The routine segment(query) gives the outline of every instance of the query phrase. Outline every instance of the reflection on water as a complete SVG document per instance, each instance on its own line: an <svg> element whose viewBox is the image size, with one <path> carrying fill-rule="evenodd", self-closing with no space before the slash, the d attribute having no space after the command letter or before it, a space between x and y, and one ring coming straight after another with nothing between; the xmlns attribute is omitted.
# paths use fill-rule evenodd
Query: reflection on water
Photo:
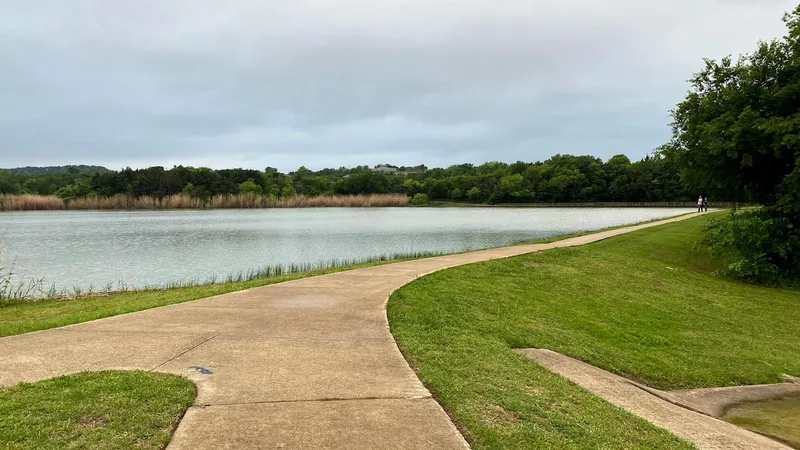
<svg viewBox="0 0 800 450"><path fill-rule="evenodd" d="M279 209L257 210L95 212L0 213L0 246L6 260L13 259L32 276L42 277L61 288L102 286L123 281L134 287L187 279L202 280L276 264L318 263L333 260L348 260L402 253L431 252L456 252L499 246L566 233L598 229L680 214L685 210L640 208L606 209L416 208L377 208L373 209Z"/></svg>

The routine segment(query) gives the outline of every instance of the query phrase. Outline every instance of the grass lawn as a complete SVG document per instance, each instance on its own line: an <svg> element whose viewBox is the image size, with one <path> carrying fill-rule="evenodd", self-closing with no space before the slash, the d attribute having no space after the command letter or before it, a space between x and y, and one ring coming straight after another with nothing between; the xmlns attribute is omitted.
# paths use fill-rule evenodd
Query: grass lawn
<svg viewBox="0 0 800 450"><path fill-rule="evenodd" d="M22 300L0 302L0 337L64 326L147 309L190 301L242 290L303 278L359 268L407 260L416 258L402 258L398 259L364 263L263 278L247 281L212 284L156 290L116 293L105 296L96 296L77 299L52 299L37 301Z"/></svg>
<svg viewBox="0 0 800 450"><path fill-rule="evenodd" d="M778 382L781 372L800 376L800 291L752 286L713 276L713 261L695 245L709 216L643 230L589 245L459 267L427 276L397 291L390 300L388 313L393 334L417 373L461 427L475 448L685 448L689 445L586 392L511 350L524 347L549 348L657 388L670 389Z"/></svg>
<svg viewBox="0 0 800 450"><path fill-rule="evenodd" d="M194 383L176 376L135 371L106 371L81 373L33 383L25 383L0 390L0 448L7 449L34 449L38 450L75 448L88 449L160 449L166 446L177 424L194 400L196 393Z"/></svg>

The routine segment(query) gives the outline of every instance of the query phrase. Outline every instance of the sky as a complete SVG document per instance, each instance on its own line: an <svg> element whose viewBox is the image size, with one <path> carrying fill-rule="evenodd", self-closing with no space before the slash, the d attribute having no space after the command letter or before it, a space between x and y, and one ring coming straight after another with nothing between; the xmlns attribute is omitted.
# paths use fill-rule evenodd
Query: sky
<svg viewBox="0 0 800 450"><path fill-rule="evenodd" d="M687 93L689 76L703 67L702 59L752 52L757 42L783 36L782 14L798 5L794 0L133 0L3 0L0 4L0 167L95 164L111 168L186 165L197 166L296 169L382 164L444 166L469 162L543 160L557 153L588 154L605 159L621 153L638 160L669 139L669 112Z"/></svg>

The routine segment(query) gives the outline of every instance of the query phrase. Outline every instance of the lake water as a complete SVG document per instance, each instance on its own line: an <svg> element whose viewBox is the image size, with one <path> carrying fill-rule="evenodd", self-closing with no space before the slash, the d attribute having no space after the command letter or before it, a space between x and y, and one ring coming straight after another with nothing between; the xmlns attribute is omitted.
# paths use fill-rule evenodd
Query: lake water
<svg viewBox="0 0 800 450"><path fill-rule="evenodd" d="M318 264L334 260L354 260L387 255L421 252L451 253L500 246L562 234L598 229L677 215L688 211L681 209L635 208L559 209L483 208L353 208L349 209L298 209L102 212L42 212L0 213L0 245L6 267L12 259L31 277L40 277L62 289L89 288L101 289L110 283L139 287L181 280L206 280L277 264Z"/></svg>

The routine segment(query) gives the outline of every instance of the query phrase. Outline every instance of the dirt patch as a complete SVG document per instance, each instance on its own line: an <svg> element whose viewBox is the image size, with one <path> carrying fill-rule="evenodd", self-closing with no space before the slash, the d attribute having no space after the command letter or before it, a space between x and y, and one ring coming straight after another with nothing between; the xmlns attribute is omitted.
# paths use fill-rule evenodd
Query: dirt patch
<svg viewBox="0 0 800 450"><path fill-rule="evenodd" d="M525 392L530 395L536 397L540 396L541 394L541 389L538 388L533 386L526 386L525 388Z"/></svg>
<svg viewBox="0 0 800 450"><path fill-rule="evenodd" d="M78 428L88 429L101 428L108 426L108 420L98 417L89 416L85 417L78 421Z"/></svg>
<svg viewBox="0 0 800 450"><path fill-rule="evenodd" d="M501 406L496 404L489 404L484 409L484 422L489 426L493 428L499 428L519 425L519 418L512 412L507 410Z"/></svg>

